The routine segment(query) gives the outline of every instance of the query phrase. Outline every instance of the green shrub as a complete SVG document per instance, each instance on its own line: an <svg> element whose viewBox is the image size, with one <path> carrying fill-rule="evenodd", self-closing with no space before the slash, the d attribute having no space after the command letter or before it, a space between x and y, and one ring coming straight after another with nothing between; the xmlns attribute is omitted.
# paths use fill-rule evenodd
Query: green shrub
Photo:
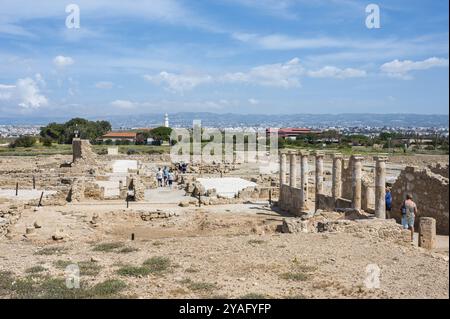
<svg viewBox="0 0 450 319"><path fill-rule="evenodd" d="M35 145L36 143L36 138L31 136L22 136L11 142L9 146L12 148L21 147L31 147Z"/></svg>

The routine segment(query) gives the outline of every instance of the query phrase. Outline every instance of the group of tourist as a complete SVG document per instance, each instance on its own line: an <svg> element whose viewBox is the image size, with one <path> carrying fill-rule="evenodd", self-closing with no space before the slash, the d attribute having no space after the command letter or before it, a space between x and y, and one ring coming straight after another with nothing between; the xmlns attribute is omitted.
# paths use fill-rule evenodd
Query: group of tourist
<svg viewBox="0 0 450 319"><path fill-rule="evenodd" d="M158 187L168 187L172 188L174 179L174 175L173 171L166 166L163 169L159 168L158 167L158 171L156 174L157 181L158 183Z"/></svg>
<svg viewBox="0 0 450 319"><path fill-rule="evenodd" d="M414 231L415 216L417 215L417 205L413 200L413 196L407 193L406 198L402 203L401 208L402 219L401 217L401 222L404 229L409 229L411 232L411 241L413 241ZM391 218L390 213L392 209L392 195L389 186L386 190L386 195L385 199L386 205L386 211L388 215L387 218Z"/></svg>

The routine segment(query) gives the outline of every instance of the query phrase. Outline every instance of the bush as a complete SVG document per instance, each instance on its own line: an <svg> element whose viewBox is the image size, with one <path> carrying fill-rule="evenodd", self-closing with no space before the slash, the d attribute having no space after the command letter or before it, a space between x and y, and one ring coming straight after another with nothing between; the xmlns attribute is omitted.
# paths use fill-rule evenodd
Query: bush
<svg viewBox="0 0 450 319"><path fill-rule="evenodd" d="M43 137L45 138L41 138L41 142L43 145L43 146L47 147L51 147L53 143L53 140L52 139L48 137Z"/></svg>
<svg viewBox="0 0 450 319"><path fill-rule="evenodd" d="M127 151L127 155L132 155L137 154L137 151L134 149L128 149Z"/></svg>
<svg viewBox="0 0 450 319"><path fill-rule="evenodd" d="M22 136L18 138L15 141L11 142L9 146L12 148L19 147L30 147L34 146L36 142L36 138L31 136Z"/></svg>

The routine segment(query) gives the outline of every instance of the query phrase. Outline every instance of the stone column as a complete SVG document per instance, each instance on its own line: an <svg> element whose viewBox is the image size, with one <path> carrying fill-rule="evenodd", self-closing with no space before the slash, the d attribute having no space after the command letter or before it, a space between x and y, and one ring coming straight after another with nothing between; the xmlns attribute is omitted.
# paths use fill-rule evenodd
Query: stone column
<svg viewBox="0 0 450 319"><path fill-rule="evenodd" d="M315 210L317 211L319 208L319 195L324 193L323 192L323 164L324 154L321 152L316 152L315 155Z"/></svg>
<svg viewBox="0 0 450 319"><path fill-rule="evenodd" d="M290 162L290 186L292 187L296 187L297 185L297 154L292 152L289 152Z"/></svg>
<svg viewBox="0 0 450 319"><path fill-rule="evenodd" d="M434 218L426 217L421 217L419 223L419 247L426 249L433 250L436 246L436 221Z"/></svg>
<svg viewBox="0 0 450 319"><path fill-rule="evenodd" d="M365 159L361 156L354 155L353 157L353 161L352 184L352 207L355 209L361 209L361 205L362 185L362 160Z"/></svg>
<svg viewBox="0 0 450 319"><path fill-rule="evenodd" d="M332 196L336 204L337 199L341 197L342 195L342 159L343 158L342 154L338 153L337 153L333 155L333 159L332 180Z"/></svg>
<svg viewBox="0 0 450 319"><path fill-rule="evenodd" d="M281 185L286 184L286 178L287 160L286 162L287 157L285 153L280 153L280 187L281 189Z"/></svg>
<svg viewBox="0 0 450 319"><path fill-rule="evenodd" d="M376 162L376 166L375 173L376 171L375 182L375 215L377 218L386 219L386 206L385 202L386 188L386 166L387 156L377 156L373 158Z"/></svg>
<svg viewBox="0 0 450 319"><path fill-rule="evenodd" d="M309 210L308 199L308 186L309 168L309 164L308 162L310 153L307 151L302 151L300 152L301 164L301 198L302 202L301 207L301 212L308 212Z"/></svg>

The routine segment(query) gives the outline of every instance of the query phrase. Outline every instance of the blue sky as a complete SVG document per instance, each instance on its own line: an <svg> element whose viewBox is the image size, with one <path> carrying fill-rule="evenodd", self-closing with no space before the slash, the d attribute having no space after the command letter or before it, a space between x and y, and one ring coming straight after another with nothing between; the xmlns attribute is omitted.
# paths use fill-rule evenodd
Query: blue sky
<svg viewBox="0 0 450 319"><path fill-rule="evenodd" d="M449 97L448 38L448 0L404 0L374 1L331 0L140 0L130 1L102 0L74 0L70 2L55 0L2 0L0 7L0 116L71 115L97 116L105 114L205 111L221 113L399 113L448 114ZM366 28L366 6L372 2L380 7L381 29ZM66 5L76 3L80 9L80 29L66 28Z"/></svg>

